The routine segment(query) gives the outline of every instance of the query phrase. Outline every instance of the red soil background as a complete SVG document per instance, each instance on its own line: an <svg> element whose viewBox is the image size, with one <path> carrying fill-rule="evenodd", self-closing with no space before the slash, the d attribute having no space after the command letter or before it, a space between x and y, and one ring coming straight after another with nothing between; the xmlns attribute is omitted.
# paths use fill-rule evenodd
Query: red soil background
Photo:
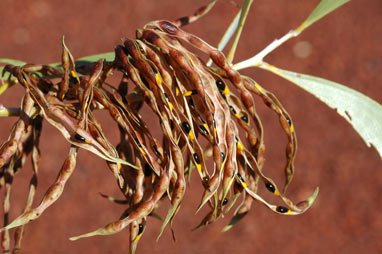
<svg viewBox="0 0 382 254"><path fill-rule="evenodd" d="M255 203L247 217L226 233L219 232L229 221L231 214L216 223L197 231L191 231L203 217L207 210L193 216L203 191L195 174L174 224L177 242L173 242L170 231L166 230L159 242L154 242L162 223L151 218L138 248L138 253L364 253L382 253L382 201L382 162L377 152L367 146L347 122L318 100L290 83L262 70L251 69L242 71L257 80L262 86L275 93L293 118L298 135L299 149L296 161L296 173L288 194L294 201L302 200L312 193L316 186L320 187L318 198L310 210L301 216L280 216ZM123 36L134 37L135 30L151 20L164 19L172 20L187 15L209 1L203 0L190 0L136 1L130 0L94 1L0 0L0 58L13 58L32 63L49 63L61 61L61 36L65 35L67 45L75 57L111 51ZM381 83L382 79L382 2L378 0L352 1L315 24L298 37L289 41L267 57L267 61L281 68L314 75L338 82L366 94L378 102L382 101ZM85 151L80 151L76 170L66 187L62 197L37 220L27 225L23 243L24 253L126 253L128 249L128 230L112 236L94 237L73 242L68 237L91 231L118 218L124 208L99 197L98 192L120 196L114 179L103 161ZM234 62L248 58L291 29L297 27L320 1L262 0L254 1ZM38 190L35 205L41 200L45 191L54 180L69 148L57 130L44 123L41 146L42 154ZM284 151L286 139L280 129L276 115L259 102L258 110L265 128L266 160L264 170L280 184L283 180ZM233 1L221 0L204 19L185 28L215 46L238 9ZM25 203L31 171L29 161L25 169L16 177L11 198L11 220L19 215ZM23 88L13 88L0 97L0 103L9 106L19 106ZM298 58L293 50L301 40L310 43L312 50L307 58ZM5 141L15 118L1 118L0 123L0 139ZM105 132L113 140L117 139L115 123L105 126ZM268 192L265 197L276 202Z"/></svg>

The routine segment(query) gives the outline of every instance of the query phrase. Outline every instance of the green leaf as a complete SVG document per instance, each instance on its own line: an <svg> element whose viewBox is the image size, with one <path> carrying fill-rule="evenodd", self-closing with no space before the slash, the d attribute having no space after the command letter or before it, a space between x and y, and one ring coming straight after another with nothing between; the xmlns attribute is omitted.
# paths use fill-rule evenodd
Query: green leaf
<svg viewBox="0 0 382 254"><path fill-rule="evenodd" d="M264 64L261 68L268 70L288 80L308 92L312 94L330 107L336 110L338 114L345 118L353 127L363 139L366 143L368 147L373 146L382 158L382 106L378 103L370 98L359 92L335 82L312 76L280 69L274 66Z"/></svg>
<svg viewBox="0 0 382 254"><path fill-rule="evenodd" d="M113 61L115 56L115 53L113 52L106 52L108 53L104 53L92 55L83 57L76 59L76 62L95 62L102 58L103 58L107 61Z"/></svg>
<svg viewBox="0 0 382 254"><path fill-rule="evenodd" d="M351 0L322 0L316 7L306 20L305 20L297 30L303 30L311 25L315 22L342 5L350 1Z"/></svg>
<svg viewBox="0 0 382 254"><path fill-rule="evenodd" d="M104 53L87 56L76 59L75 60L76 68L86 64L96 62L100 59L103 58L107 61L114 61L115 55L115 53L113 52L106 52L108 53ZM61 63L53 63L48 65L56 67L62 67Z"/></svg>
<svg viewBox="0 0 382 254"><path fill-rule="evenodd" d="M238 26L236 30L236 34L232 45L230 50L227 56L227 61L231 63L233 60L234 56L240 37L243 27L251 5L252 5L253 1L254 0L245 0L242 7L240 14L239 22Z"/></svg>
<svg viewBox="0 0 382 254"><path fill-rule="evenodd" d="M25 62L19 60L11 59L4 58L0 58L0 63L11 64L12 64L16 66L21 66L25 64Z"/></svg>
<svg viewBox="0 0 382 254"><path fill-rule="evenodd" d="M218 45L217 50L218 48L221 52L223 50L237 29L239 25L239 22L242 10L240 10L236 15L225 32Z"/></svg>
<svg viewBox="0 0 382 254"><path fill-rule="evenodd" d="M106 52L108 53L104 53L87 56L76 59L75 58L75 62L77 66L82 66L80 65L88 63L92 62L96 62L100 59L103 58L107 61L113 61L115 56L115 53L113 52ZM49 64L50 66L57 67L62 67L61 62L56 62L58 63L53 63Z"/></svg>

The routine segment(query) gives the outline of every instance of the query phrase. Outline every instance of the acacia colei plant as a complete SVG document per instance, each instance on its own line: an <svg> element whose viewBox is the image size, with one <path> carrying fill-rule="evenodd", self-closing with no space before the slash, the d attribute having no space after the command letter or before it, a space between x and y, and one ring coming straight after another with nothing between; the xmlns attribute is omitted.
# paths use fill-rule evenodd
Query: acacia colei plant
<svg viewBox="0 0 382 254"><path fill-rule="evenodd" d="M37 208L32 209L30 204L26 206L25 212L4 228L4 230L19 226L39 217L44 210L58 198L75 165L76 150L80 148L93 152L105 160L115 176L119 187L125 196L128 207L121 219L84 236L116 233L129 225L131 232L131 251L133 251L146 226L145 218L155 210L162 198L170 197L171 206L164 220L164 226L172 221L180 205L186 186L186 179L195 168L205 189L198 209L207 204L212 209L202 222L201 226L211 223L232 207L239 196L244 194L246 201L237 208L233 221L250 208L254 199L263 203L276 213L297 214L304 212L314 201L317 191L307 200L295 205L284 195L293 175L293 161L295 157L297 144L292 119L275 96L250 78L239 74L237 70L251 66L257 66L271 71L301 85L324 82L318 79L281 70L262 61L265 56L287 39L295 36L323 15L325 11L318 15L313 13L302 26L273 43L254 58L232 65L235 43L226 60L222 53L204 42L199 38L182 30L180 26L192 21L206 12L216 1L212 1L210 5L193 16L172 22L163 21L151 22L137 32L137 40L126 39L123 45L117 46L111 59L103 59L78 67L63 40L62 67L53 65L5 65L4 74L10 73L4 80L3 87L19 84L26 88L21 110L2 110L7 115L16 114L21 116L12 132L9 139L2 147L3 171L11 175L18 170L29 153L36 162L35 171L37 176L38 139L43 119L58 129L70 144L71 148L57 179ZM280 119L280 123L288 138L286 151L287 159L285 169L286 179L284 187L280 188L262 172L264 148L262 126L253 104L253 98L257 94ZM114 121L118 123L121 134L121 143L114 147L103 134L102 127L93 114L94 110L107 110ZM156 115L161 123L164 138L162 142L152 136L143 116L138 113L143 103L147 104ZM257 192L258 184L263 184L286 205L275 205L267 203ZM122 72L124 76L117 87L109 86L107 78L114 72ZM241 28L251 1L246 1L236 26ZM214 63L211 68L196 56L203 53L209 55ZM331 10L341 4L325 7L329 1L323 1L317 10ZM200 50L194 53L185 48L183 44L194 46ZM203 148L199 143L200 138L207 140L209 145ZM213 168L207 168L207 160L213 161ZM353 114L348 108L343 115ZM245 132L246 142L239 136ZM375 143L374 139L365 139L368 143ZM234 87L239 93L231 92L230 87Z"/></svg>

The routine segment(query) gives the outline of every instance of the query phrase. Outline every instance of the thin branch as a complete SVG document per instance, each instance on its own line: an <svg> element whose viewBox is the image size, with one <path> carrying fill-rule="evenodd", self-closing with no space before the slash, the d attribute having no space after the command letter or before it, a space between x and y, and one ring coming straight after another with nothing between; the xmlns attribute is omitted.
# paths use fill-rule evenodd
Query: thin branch
<svg viewBox="0 0 382 254"><path fill-rule="evenodd" d="M271 52L288 40L291 38L298 36L303 30L301 29L295 29L297 30L292 30L279 39L275 40L260 52L256 55L251 58L248 59L238 63L233 66L234 70L238 70L250 67L258 67L263 64L263 60L265 56L266 56Z"/></svg>

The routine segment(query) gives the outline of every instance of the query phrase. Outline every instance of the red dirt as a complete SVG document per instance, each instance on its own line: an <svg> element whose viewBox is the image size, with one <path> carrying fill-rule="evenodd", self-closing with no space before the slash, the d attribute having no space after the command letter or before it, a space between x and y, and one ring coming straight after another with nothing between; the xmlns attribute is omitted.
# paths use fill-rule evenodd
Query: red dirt
<svg viewBox="0 0 382 254"><path fill-rule="evenodd" d="M293 118L299 139L299 150L296 161L296 173L288 194L294 200L300 200L310 195L316 186L320 187L318 199L311 209L303 215L293 217L276 215L256 203L246 218L227 233L220 233L221 228L229 221L230 216L212 225L197 231L191 231L203 217L204 209L198 216L193 216L201 195L201 187L195 175L174 225L177 241L173 243L170 230L166 230L159 242L154 242L160 228L160 222L149 218L147 229L138 247L138 253L358 253L378 253L382 252L382 207L381 197L382 189L382 167L381 159L375 150L367 147L351 126L333 111L313 97L290 83L258 69L244 71L277 96ZM60 36L65 35L67 45L75 57L111 51L123 36L134 37L135 30L151 20L162 19L172 20L190 14L208 0L192 0L135 1L129 0L105 1L75 0L62 1L0 0L0 58L13 58L33 63L59 62L61 51ZM323 77L348 86L366 94L378 102L382 102L382 91L379 86L382 79L382 33L381 18L382 2L378 0L362 1L352 1L312 26L299 37L291 40L266 58L268 62L286 69ZM128 230L106 237L94 237L73 242L69 241L68 237L91 231L117 218L123 209L99 197L98 192L118 195L117 186L112 175L101 160L81 150L76 170L65 190L63 196L36 221L27 226L23 243L24 253L117 253L126 252L128 248ZM250 57L272 41L298 25L310 12L319 1L264 1L254 1L235 62ZM55 129L45 124L43 128L42 157L37 200L41 200L43 193L53 181L69 149ZM280 130L277 118L259 102L258 107L266 132L265 142L267 146L265 172L280 182L283 176L285 138ZM217 4L208 16L185 28L215 46L223 32L238 9L232 1L224 0ZM26 199L27 187L31 173L30 168L26 168L15 180L11 203L13 211L11 219L19 215ZM22 88L13 88L0 98L0 103L9 106L19 106ZM311 54L306 58L297 58L293 52L295 45L302 41L308 41L312 46ZM0 135L1 141L6 139L14 119L2 118ZM106 129L106 133L115 138L115 124Z"/></svg>

